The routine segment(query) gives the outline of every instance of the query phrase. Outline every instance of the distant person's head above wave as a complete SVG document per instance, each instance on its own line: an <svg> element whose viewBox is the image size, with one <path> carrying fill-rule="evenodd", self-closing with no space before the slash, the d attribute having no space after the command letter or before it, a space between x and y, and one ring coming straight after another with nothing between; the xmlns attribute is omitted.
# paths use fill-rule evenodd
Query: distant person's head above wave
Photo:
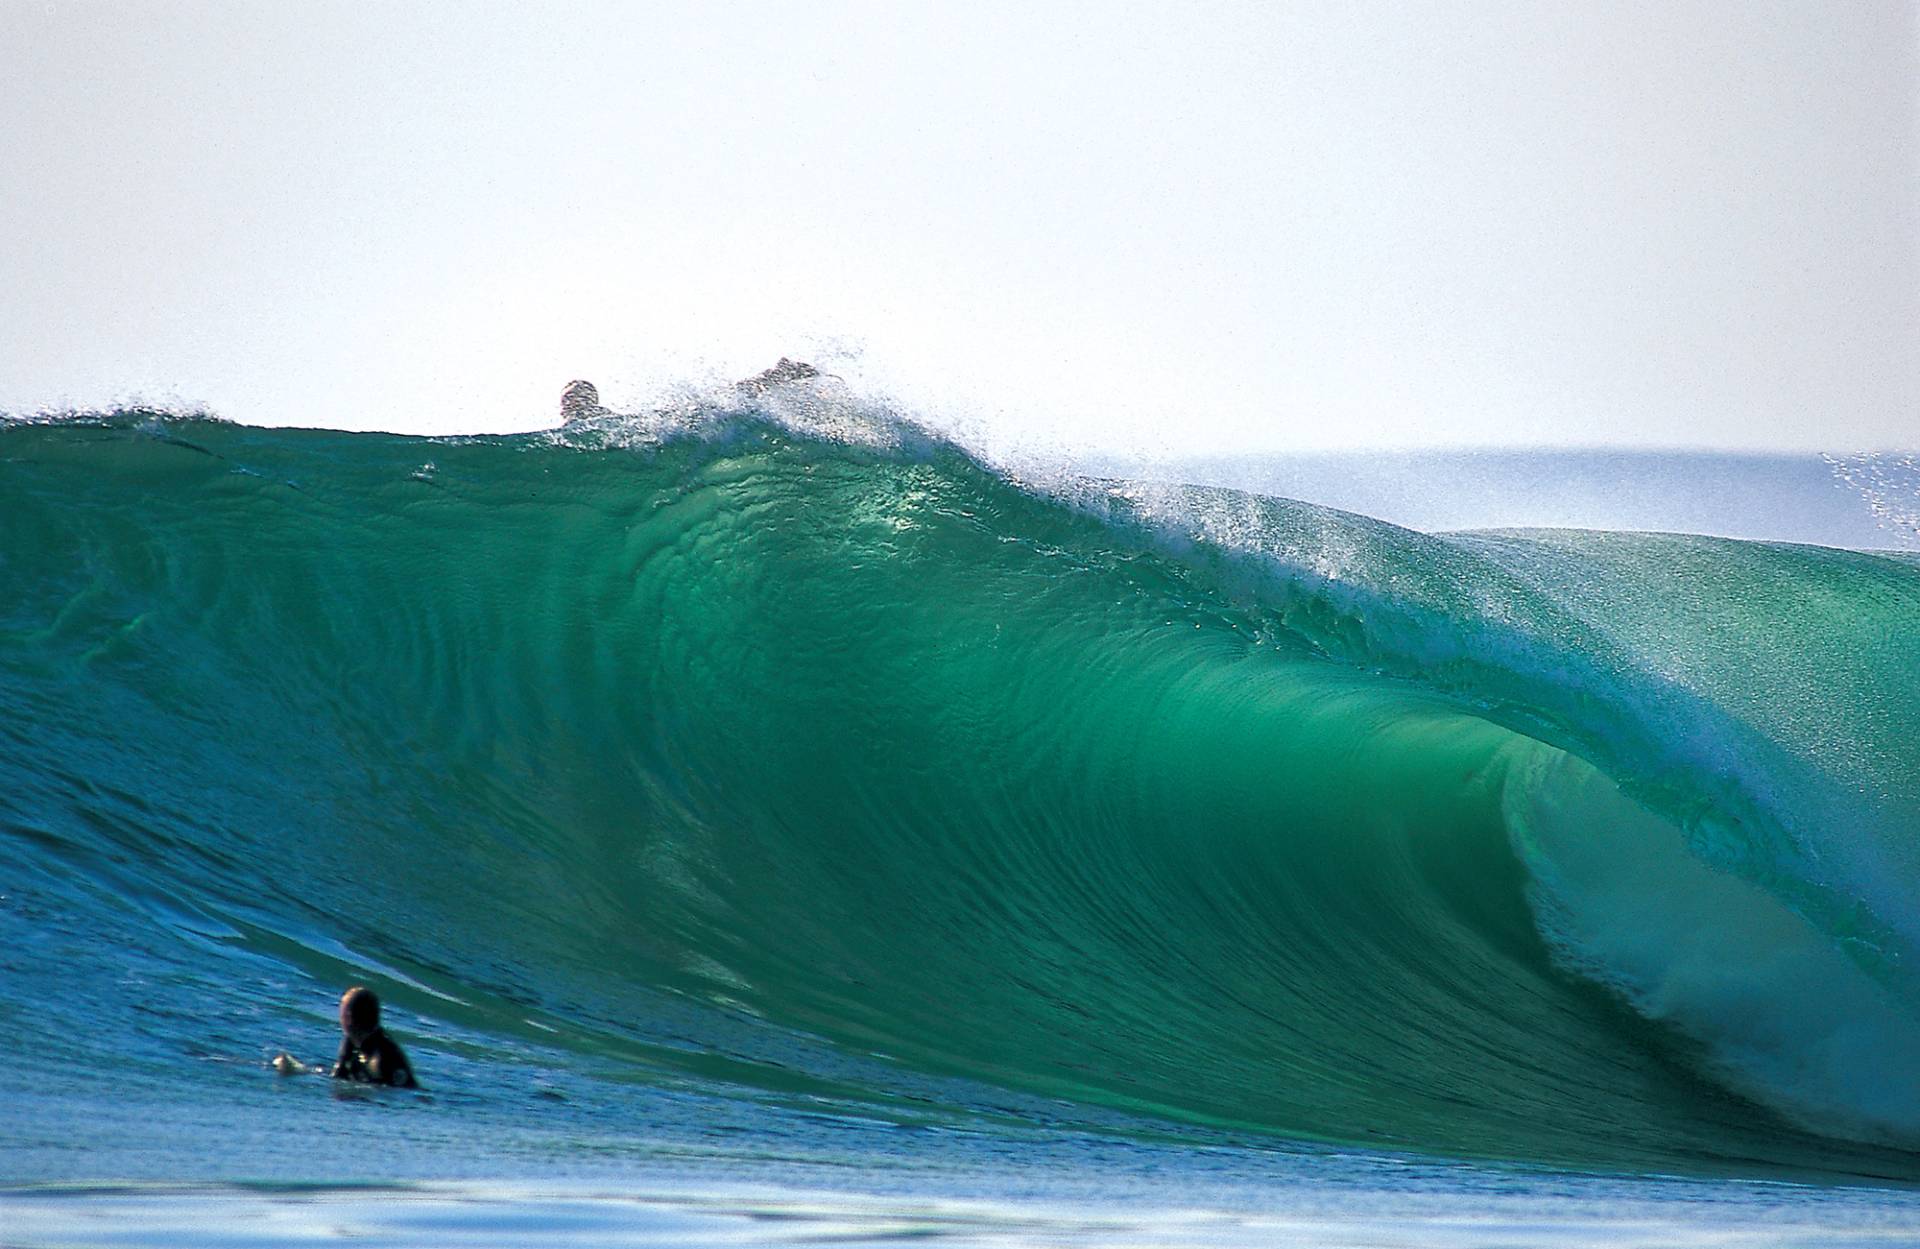
<svg viewBox="0 0 1920 1249"><path fill-rule="evenodd" d="M596 386L589 381L576 379L568 383L563 390L560 406L562 421L571 421L598 416L607 410L602 406Z"/></svg>

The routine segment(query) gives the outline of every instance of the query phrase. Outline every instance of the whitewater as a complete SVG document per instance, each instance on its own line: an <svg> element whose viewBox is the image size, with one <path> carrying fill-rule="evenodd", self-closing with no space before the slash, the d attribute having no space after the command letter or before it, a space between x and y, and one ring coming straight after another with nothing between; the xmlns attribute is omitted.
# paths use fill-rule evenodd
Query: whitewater
<svg viewBox="0 0 1920 1249"><path fill-rule="evenodd" d="M397 1244L518 1226L519 1243L775 1243L821 1235L989 1244L1900 1243L1920 1233L1920 556L1672 534L1557 530L1420 532L1351 512L1245 490L1012 468L820 381L709 394L643 417L593 416L551 432L453 439L261 428L148 412L0 423L0 987L14 1058L0 1066L0 1206L20 1244L94 1243L85 1227L228 1228L234 1243L305 1243L343 1226ZM269 1068L275 1050L326 1059L339 989L375 986L427 1092L347 1091Z"/></svg>

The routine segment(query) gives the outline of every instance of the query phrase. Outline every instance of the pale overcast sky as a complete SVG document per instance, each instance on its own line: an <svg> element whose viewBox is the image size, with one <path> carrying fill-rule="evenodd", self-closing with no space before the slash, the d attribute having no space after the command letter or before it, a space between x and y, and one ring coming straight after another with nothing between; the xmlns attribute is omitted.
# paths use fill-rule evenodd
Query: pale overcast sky
<svg viewBox="0 0 1920 1249"><path fill-rule="evenodd" d="M453 5L0 3L0 411L101 405L139 395L255 423L451 431L551 424L561 384L584 375L616 406L640 406L681 382L742 376L783 355L816 355L856 385L999 437L1194 450L1551 443L1853 449L1920 444L1920 3L1835 2L1140 4Z"/></svg>

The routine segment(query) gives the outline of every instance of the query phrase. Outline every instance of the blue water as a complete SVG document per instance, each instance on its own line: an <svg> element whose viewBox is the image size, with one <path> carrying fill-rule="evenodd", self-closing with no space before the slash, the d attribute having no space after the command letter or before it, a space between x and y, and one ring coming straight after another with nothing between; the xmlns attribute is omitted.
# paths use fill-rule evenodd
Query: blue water
<svg viewBox="0 0 1920 1249"><path fill-rule="evenodd" d="M0 1205L8 1244L308 1243L347 1230L387 1243L887 1243L936 1236L961 1244L1852 1244L1920 1242L1920 987L1910 970L1920 931L1920 562L1909 555L1676 534L1510 528L1431 534L1263 492L995 467L891 414L809 381L541 435L447 440L263 429L148 413L0 427L0 977L17 1059L0 1067ZM1737 495L1803 538L1883 528L1893 511L1799 465L1688 456L1645 462L1667 515ZM279 1049L322 1064L335 1046L334 1000L352 982L377 987L426 1091L360 1090L271 1069ZM1543 488L1533 519L1570 520Z"/></svg>

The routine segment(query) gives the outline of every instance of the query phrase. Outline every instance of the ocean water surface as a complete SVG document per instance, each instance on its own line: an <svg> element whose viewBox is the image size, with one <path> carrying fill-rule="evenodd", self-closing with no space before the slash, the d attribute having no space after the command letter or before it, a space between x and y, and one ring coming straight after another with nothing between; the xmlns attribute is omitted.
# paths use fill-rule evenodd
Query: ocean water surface
<svg viewBox="0 0 1920 1249"><path fill-rule="evenodd" d="M812 382L736 392L644 418L591 418L550 433L458 439L264 429L145 412L0 425L0 995L13 1041L0 1073L0 1239L16 1244L302 1243L352 1233L391 1243L1439 1244L1888 1244L1920 1241L1920 559L1911 554L1658 533L1523 529L1429 532L1250 490L1015 470ZM276 1074L275 1051L326 1061L341 988L376 987L427 1088L408 1094Z"/></svg>

